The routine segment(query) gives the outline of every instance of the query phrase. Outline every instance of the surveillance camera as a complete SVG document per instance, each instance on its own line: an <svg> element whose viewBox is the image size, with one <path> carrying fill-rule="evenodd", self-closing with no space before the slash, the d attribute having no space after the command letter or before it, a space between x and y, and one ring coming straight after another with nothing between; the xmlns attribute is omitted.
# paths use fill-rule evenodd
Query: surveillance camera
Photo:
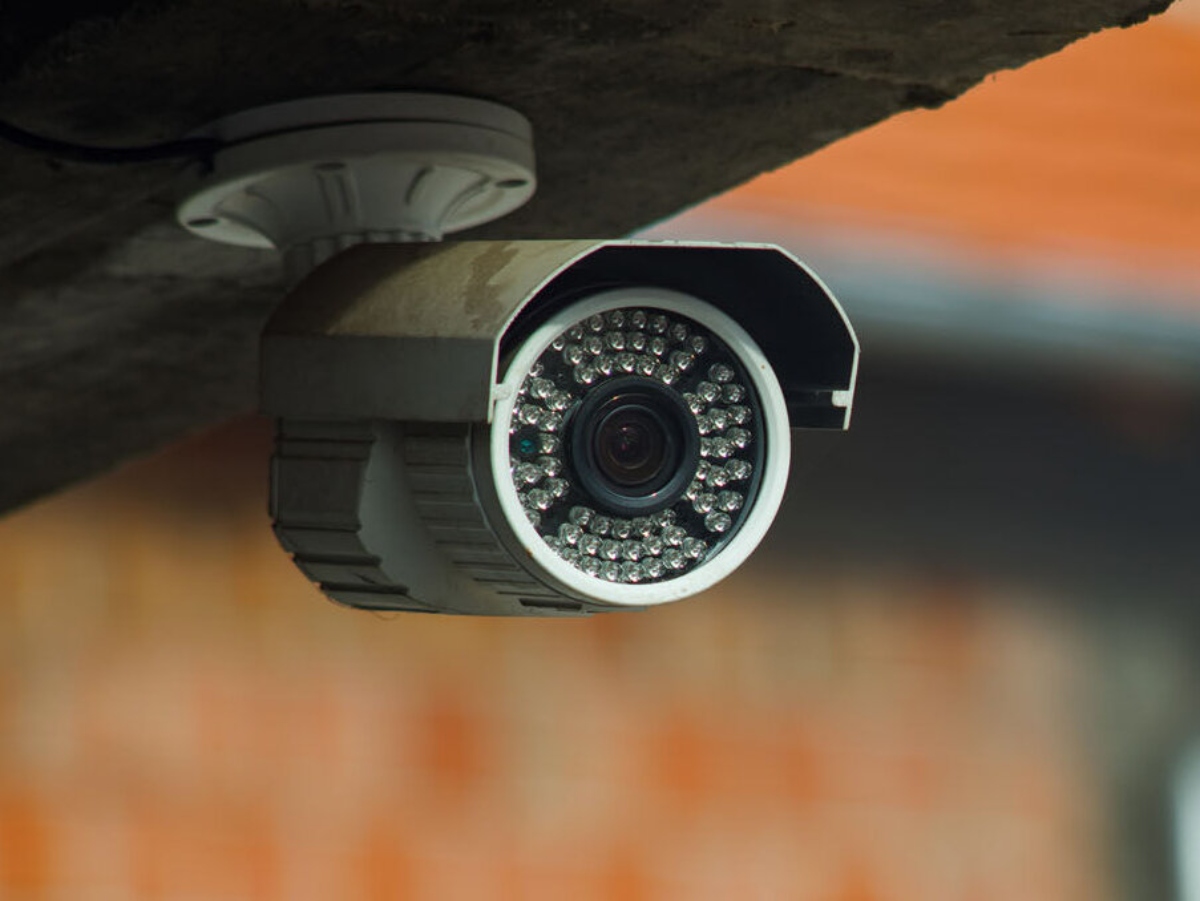
<svg viewBox="0 0 1200 901"><path fill-rule="evenodd" d="M225 116L196 136L209 156L181 188L178 221L195 235L227 244L278 248L294 288L263 332L261 406L280 421L270 500L276 533L301 570L336 601L365 608L506 615L572 615L653 606L704 591L743 562L767 531L785 492L792 427L845 429L853 395L858 351L854 333L833 296L798 260L772 246L590 241L423 243L501 217L524 204L536 190L532 125L520 112L477 98L391 92L302 98Z"/></svg>
<svg viewBox="0 0 1200 901"><path fill-rule="evenodd" d="M749 556L771 525L787 484L791 427L846 428L858 362L856 337L835 299L810 271L787 253L773 246L589 241L525 241L356 246L317 268L288 297L263 333L262 408L280 419L270 502L276 533L301 570L337 602L374 609L509 615L575 615L652 606L694 595L725 577Z"/></svg>

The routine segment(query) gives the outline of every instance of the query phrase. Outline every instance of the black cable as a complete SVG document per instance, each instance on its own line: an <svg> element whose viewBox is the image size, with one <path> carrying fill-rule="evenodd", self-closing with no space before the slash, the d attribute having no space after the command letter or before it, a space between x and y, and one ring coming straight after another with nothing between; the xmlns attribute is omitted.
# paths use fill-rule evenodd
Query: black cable
<svg viewBox="0 0 1200 901"><path fill-rule="evenodd" d="M208 138L187 138L136 147L100 147L76 144L35 134L0 120L0 139L28 150L62 160L89 164L116 165L142 163L178 159L194 159L210 165L213 155L224 145L219 140Z"/></svg>

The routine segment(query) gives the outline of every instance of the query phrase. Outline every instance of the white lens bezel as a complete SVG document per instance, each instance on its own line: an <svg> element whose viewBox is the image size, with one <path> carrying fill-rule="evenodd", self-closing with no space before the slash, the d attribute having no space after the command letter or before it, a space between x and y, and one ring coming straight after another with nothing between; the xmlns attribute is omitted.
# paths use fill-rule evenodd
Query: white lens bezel
<svg viewBox="0 0 1200 901"><path fill-rule="evenodd" d="M686 598L712 587L744 562L768 531L785 494L790 463L790 429L784 394L763 352L742 327L725 313L705 301L682 292L650 287L625 287L595 294L561 309L544 321L523 343L510 362L496 394L489 444L492 479L502 514L530 560L573 595L593 602L625 607L651 606ZM519 390L530 369L556 337L573 325L599 313L630 307L662 310L682 315L705 327L726 344L745 368L761 402L765 445L757 495L735 534L709 560L677 577L641 584L611 582L585 573L558 555L544 540L527 517L510 474L510 428Z"/></svg>

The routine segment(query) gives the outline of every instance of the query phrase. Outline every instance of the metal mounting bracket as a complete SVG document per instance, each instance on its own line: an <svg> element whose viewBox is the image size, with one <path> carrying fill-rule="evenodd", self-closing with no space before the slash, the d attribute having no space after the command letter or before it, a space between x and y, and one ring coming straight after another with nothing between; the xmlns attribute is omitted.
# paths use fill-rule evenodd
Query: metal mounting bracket
<svg viewBox="0 0 1200 901"><path fill-rule="evenodd" d="M309 98L248 110L218 120L197 133L221 142L207 171L197 173L185 187L176 211L179 224L199 237L230 244L281 250L292 272L304 272L345 247L364 242L437 241L441 236L495 220L524 205L536 188L532 128L526 117L502 105L470 98L424 93L377 93Z"/></svg>

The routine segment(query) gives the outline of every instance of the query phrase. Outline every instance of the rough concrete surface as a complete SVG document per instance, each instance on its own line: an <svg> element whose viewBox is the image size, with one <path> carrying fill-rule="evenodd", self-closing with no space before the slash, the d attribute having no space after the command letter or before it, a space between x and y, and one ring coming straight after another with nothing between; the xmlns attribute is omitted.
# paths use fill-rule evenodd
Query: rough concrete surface
<svg viewBox="0 0 1200 901"><path fill-rule="evenodd" d="M792 0L584 0L574 3L489 0L93 0L72 5L20 2L0 5L0 118L29 130L81 142L118 145L168 139L241 108L317 94L389 88L457 92L504 101L529 116L536 129L540 189L530 206L472 237L608 237L643 226L906 108L939 105L999 68L1018 66L1103 27L1131 25L1166 7L1168 0L923 0ZM5 145L0 155L0 509L8 509L254 405L257 331L279 294L277 267L270 254L203 245L170 224L172 165L102 167L56 162Z"/></svg>

